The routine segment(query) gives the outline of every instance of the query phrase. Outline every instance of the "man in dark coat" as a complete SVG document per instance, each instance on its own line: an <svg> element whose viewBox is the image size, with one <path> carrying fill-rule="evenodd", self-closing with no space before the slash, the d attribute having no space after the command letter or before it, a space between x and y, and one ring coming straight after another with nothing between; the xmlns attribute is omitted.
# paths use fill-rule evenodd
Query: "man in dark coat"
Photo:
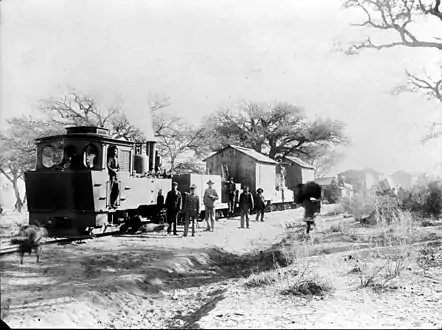
<svg viewBox="0 0 442 330"><path fill-rule="evenodd" d="M184 237L187 237L189 224L192 223L192 236L195 236L195 221L198 221L198 217L200 212L200 202L199 197L196 193L196 185L190 185L190 193L185 193L185 199L183 207L183 211L185 215L184 228Z"/></svg>
<svg viewBox="0 0 442 330"><path fill-rule="evenodd" d="M107 164L110 182L111 186L110 203L111 208L117 209L117 203L119 192L118 175L120 168L118 158L118 149L115 145L109 148L109 152Z"/></svg>
<svg viewBox="0 0 442 330"><path fill-rule="evenodd" d="M177 217L182 208L182 198L181 193L177 190L178 184L177 182L172 182L172 190L168 192L166 198L165 203L166 211L166 215L168 223L168 228L167 232L170 234L173 226L173 234L177 236Z"/></svg>
<svg viewBox="0 0 442 330"><path fill-rule="evenodd" d="M244 218L246 221L246 227L249 228L249 213L254 207L254 203L252 194L249 192L249 188L246 186L243 187L243 191L241 194L239 198L239 204L241 219L241 228L244 228Z"/></svg>
<svg viewBox="0 0 442 330"><path fill-rule="evenodd" d="M233 177L230 177L229 181L227 182L228 188L228 199L229 197L228 204L229 212L230 214L234 214L235 205L235 201L236 187Z"/></svg>

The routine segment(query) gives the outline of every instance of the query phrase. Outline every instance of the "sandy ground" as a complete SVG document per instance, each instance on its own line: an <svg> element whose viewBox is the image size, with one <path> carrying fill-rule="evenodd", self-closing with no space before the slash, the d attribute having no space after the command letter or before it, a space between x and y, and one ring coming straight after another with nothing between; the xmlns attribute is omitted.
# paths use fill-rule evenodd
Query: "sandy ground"
<svg viewBox="0 0 442 330"><path fill-rule="evenodd" d="M368 289L358 289L359 276L348 273L352 265L343 260L348 253L369 263L380 263L382 258L374 258L370 243L364 239L368 229L356 228L349 234L330 232L329 226L347 222L350 226L354 221L340 217L319 217L318 232L313 238L313 243L304 243L295 232L300 230L302 209L267 214L265 223L251 222L251 230L239 229L239 219L221 220L216 223L215 232L203 232L204 226L202 222L196 237L167 236L161 233L119 237L103 237L85 243L59 246L45 246L40 264L36 264L34 256L26 256L24 265L19 265L17 255L4 256L0 261L1 271L1 294L2 318L11 327L86 328L196 328L322 328L354 327L361 328L421 327L436 328L442 326L442 289L440 268L430 270L424 275L411 260L401 276L400 288L388 293L375 293ZM310 259L310 269L332 283L335 290L330 296L320 299L309 299L277 295L272 288L246 289L241 280L253 271L269 269L272 265L268 259L276 245L297 254L299 263ZM440 241L442 230L439 226L419 229L415 237L415 242L427 240ZM292 235L287 237L286 223L290 223ZM302 252L316 256L302 258ZM357 235L361 240L347 238ZM366 248L357 252L349 252L361 248ZM291 267L302 267L296 264Z"/></svg>

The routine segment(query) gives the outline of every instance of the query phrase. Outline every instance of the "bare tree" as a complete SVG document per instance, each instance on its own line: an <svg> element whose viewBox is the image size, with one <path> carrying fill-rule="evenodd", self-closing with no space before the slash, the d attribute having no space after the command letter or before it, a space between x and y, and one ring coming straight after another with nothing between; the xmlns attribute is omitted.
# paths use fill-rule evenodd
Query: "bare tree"
<svg viewBox="0 0 442 330"><path fill-rule="evenodd" d="M89 96L72 91L64 95L58 99L52 98L41 101L41 111L50 118L54 124L63 125L88 126L87 125L103 127L109 127L111 118L120 113L121 106L118 103L109 108L105 109L99 107L94 98Z"/></svg>
<svg viewBox="0 0 442 330"><path fill-rule="evenodd" d="M150 95L149 100L149 105L151 113L156 112L164 108L169 106L171 104L170 99L170 97L162 95L154 94L155 95Z"/></svg>
<svg viewBox="0 0 442 330"><path fill-rule="evenodd" d="M321 178L328 174L329 171L342 159L343 155L342 153L332 150L323 150L320 152L318 152L311 157L310 156L309 162L313 165L314 169L314 174L315 178Z"/></svg>
<svg viewBox="0 0 442 330"><path fill-rule="evenodd" d="M184 122L181 117L165 114L155 116L154 122L153 120L155 135L158 140L157 148L162 156L166 156L170 165L170 170L174 171L177 166L189 168L188 162L184 162L181 166L177 161L180 156L189 152L192 153L192 152L198 156L201 154L202 147L205 143L205 137L201 128L194 127ZM184 163L188 164L184 167Z"/></svg>
<svg viewBox="0 0 442 330"><path fill-rule="evenodd" d="M353 26L366 27L371 31L384 31L389 32L392 39L386 42L375 42L370 35L364 41L353 42L350 47L345 50L348 55L357 54L362 50L369 49L380 50L397 47L424 48L442 50L442 38L437 36L427 39L419 37L413 27L419 20L417 19L427 16L442 24L441 0L345 0L343 5L347 8L352 8L359 9L365 16L365 20L359 23L353 24ZM400 86L393 91L397 93L405 91L415 92L419 91L424 93L432 100L442 102L442 67L439 68L438 78L430 77L420 77L414 74L407 72L408 79L406 84ZM429 132L423 139L424 141L441 136L442 132L441 128L442 122L433 122Z"/></svg>
<svg viewBox="0 0 442 330"><path fill-rule="evenodd" d="M344 4L346 8L357 8L365 13L366 19L361 23L356 23L352 26L368 27L376 30L391 31L396 37L392 41L379 43L373 42L370 36L361 42L355 42L347 49L347 53L354 54L365 48L378 50L400 46L416 48L433 48L442 50L442 40L436 36L431 40L421 40L412 30L412 23L416 21L417 17L424 15L432 15L442 22L442 14L440 11L440 0L431 1L419 0L345 0Z"/></svg>
<svg viewBox="0 0 442 330"><path fill-rule="evenodd" d="M419 77L407 71L406 72L408 79L406 83L398 86L392 91L396 94L399 94L405 92L422 92L427 96L428 100L441 102L439 103L442 104L442 78L438 79L435 79L428 75L425 78ZM442 120L433 122L430 126L428 132L422 139L423 142L442 136ZM442 66L441 71L442 73Z"/></svg>

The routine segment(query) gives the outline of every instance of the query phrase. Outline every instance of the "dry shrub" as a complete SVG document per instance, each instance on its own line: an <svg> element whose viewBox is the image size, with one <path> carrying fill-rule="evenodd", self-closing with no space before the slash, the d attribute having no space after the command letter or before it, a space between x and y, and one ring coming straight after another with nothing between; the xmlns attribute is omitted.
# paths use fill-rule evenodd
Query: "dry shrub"
<svg viewBox="0 0 442 330"><path fill-rule="evenodd" d="M330 227L329 231L333 233L337 233L338 232L343 233L345 232L347 228L346 228L345 224L342 223L342 221L338 222L340 223L330 226Z"/></svg>
<svg viewBox="0 0 442 330"><path fill-rule="evenodd" d="M283 283L279 291L281 295L308 296L323 296L327 293L330 293L333 289L330 283L325 281L310 271L308 264L302 266L301 270L296 277L287 278Z"/></svg>
<svg viewBox="0 0 442 330"><path fill-rule="evenodd" d="M346 211L346 208L343 202L338 203L340 204L335 204L332 209L322 215L326 216L334 216L342 214Z"/></svg>
<svg viewBox="0 0 442 330"><path fill-rule="evenodd" d="M431 268L441 267L442 265L442 248L441 246L433 245L428 245L418 251L417 262L417 263L424 271L428 271Z"/></svg>
<svg viewBox="0 0 442 330"><path fill-rule="evenodd" d="M404 243L401 247L389 247L383 254L378 249L378 256L373 256L387 260L382 264L377 266L375 265L368 265L367 261L366 263L361 262L357 259L351 259L349 274L357 274L360 282L359 288L370 288L377 292L382 292L389 289L393 289L396 287L391 285L391 281L398 278L406 267L407 260L410 254L408 250L408 246Z"/></svg>
<svg viewBox="0 0 442 330"><path fill-rule="evenodd" d="M310 273L308 265L300 267L302 268L297 269L292 266L287 268L282 268L278 266L271 270L259 273L254 273L244 280L243 285L248 288L253 288L273 286L283 295L310 296L323 296L324 294L332 291L332 286L327 282L321 279L314 274Z"/></svg>
<svg viewBox="0 0 442 330"><path fill-rule="evenodd" d="M279 282L290 276L295 276L299 273L296 269L290 268L286 268L286 269L278 267L269 271L253 273L248 277L244 280L243 285L248 288L252 288L269 286Z"/></svg>
<svg viewBox="0 0 442 330"><path fill-rule="evenodd" d="M287 288L281 290L281 295L307 296L323 296L328 293L332 291L332 286L327 282L322 281L315 277L314 278L302 279L291 285Z"/></svg>
<svg viewBox="0 0 442 330"><path fill-rule="evenodd" d="M295 261L312 253L312 247L308 244L303 244L303 246L298 246L288 251L282 252L286 261L283 265L280 263L274 255L273 269L267 271L255 272L243 280L243 285L247 288L253 288L272 287L277 289L281 294L286 295L308 296L315 295L323 295L333 289L330 284L322 280L310 271L308 264L297 267L293 266Z"/></svg>

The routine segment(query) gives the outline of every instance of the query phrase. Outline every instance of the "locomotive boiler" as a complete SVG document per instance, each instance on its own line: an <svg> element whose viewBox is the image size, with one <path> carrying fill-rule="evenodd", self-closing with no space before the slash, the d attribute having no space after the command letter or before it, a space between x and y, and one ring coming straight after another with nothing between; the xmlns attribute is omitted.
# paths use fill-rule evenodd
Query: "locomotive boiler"
<svg viewBox="0 0 442 330"><path fill-rule="evenodd" d="M96 127L69 127L63 135L50 136L37 139L37 157L35 170L26 172L25 179L29 217L29 223L47 227L50 236L75 236L98 229L105 229L109 226L115 226L135 213L145 216L155 214L157 197L160 191L167 193L171 185L171 179L157 178L149 176L159 162L154 140L136 146L133 142L110 138L108 129ZM119 193L116 201L117 209L111 209L111 186L107 166L108 152L113 147L118 147L119 171L118 183Z"/></svg>

